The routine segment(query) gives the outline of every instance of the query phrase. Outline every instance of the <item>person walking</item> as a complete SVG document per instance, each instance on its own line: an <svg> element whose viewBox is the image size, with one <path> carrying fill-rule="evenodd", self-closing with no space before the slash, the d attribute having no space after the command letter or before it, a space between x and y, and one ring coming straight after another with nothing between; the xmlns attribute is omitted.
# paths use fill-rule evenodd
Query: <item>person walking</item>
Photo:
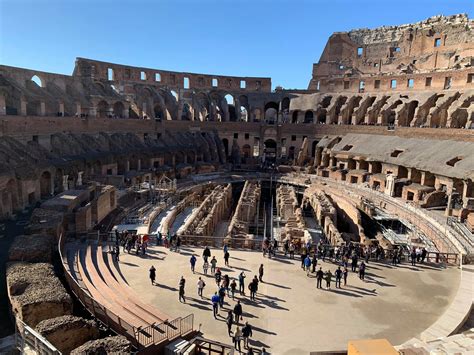
<svg viewBox="0 0 474 355"><path fill-rule="evenodd" d="M352 272L356 272L357 267L358 259L356 254L353 254L351 260L351 266Z"/></svg>
<svg viewBox="0 0 474 355"><path fill-rule="evenodd" d="M237 285L236 281L235 280L234 278L230 284L231 293L233 301L235 298L235 293Z"/></svg>
<svg viewBox="0 0 474 355"><path fill-rule="evenodd" d="M210 262L211 266L211 273L215 273L216 271L217 260L216 260L215 256L213 256Z"/></svg>
<svg viewBox="0 0 474 355"><path fill-rule="evenodd" d="M251 325L247 322L246 321L245 325L242 330L242 335L244 342L244 348L248 348L249 338L253 335L252 333L252 329Z"/></svg>
<svg viewBox="0 0 474 355"><path fill-rule="evenodd" d="M224 259L226 267L227 266L229 266L229 261L230 255L228 251L226 250L224 254Z"/></svg>
<svg viewBox="0 0 474 355"><path fill-rule="evenodd" d="M239 354L241 351L241 346L242 332L239 326L237 326L234 332L233 338L234 348L239 351Z"/></svg>
<svg viewBox="0 0 474 355"><path fill-rule="evenodd" d="M410 255L411 260L411 264L412 266L416 266L416 260L417 256L415 247L413 247L413 248Z"/></svg>
<svg viewBox="0 0 474 355"><path fill-rule="evenodd" d="M318 261L317 258L317 254L318 253L314 252L313 257L311 262L312 266L312 271L310 272L314 273L316 272L317 262Z"/></svg>
<svg viewBox="0 0 474 355"><path fill-rule="evenodd" d="M206 261L204 261L203 267L203 271L205 275L207 275L209 267L209 263Z"/></svg>
<svg viewBox="0 0 474 355"><path fill-rule="evenodd" d="M347 284L348 270L346 266L343 271L343 274L344 286L348 285Z"/></svg>
<svg viewBox="0 0 474 355"><path fill-rule="evenodd" d="M218 312L219 300L220 300L219 296L216 291L215 293L211 298L211 300L213 308L213 314L215 319L217 319Z"/></svg>
<svg viewBox="0 0 474 355"><path fill-rule="evenodd" d="M182 302L186 303L185 296L185 280L183 276L182 275L179 284L179 301Z"/></svg>
<svg viewBox="0 0 474 355"><path fill-rule="evenodd" d="M204 279L203 281L201 277L200 276L197 283L198 291L198 296L202 297L201 298L202 300L203 296L203 290L205 286L205 284Z"/></svg>
<svg viewBox="0 0 474 355"><path fill-rule="evenodd" d="M362 261L359 266L359 277L362 281L363 280L365 279L365 272L366 266L364 262Z"/></svg>
<svg viewBox="0 0 474 355"><path fill-rule="evenodd" d="M262 263L259 268L259 281L262 282L263 282L264 269L264 265Z"/></svg>
<svg viewBox="0 0 474 355"><path fill-rule="evenodd" d="M191 270L193 273L194 275L195 271L195 267L197 259L194 254L193 254L190 259Z"/></svg>
<svg viewBox="0 0 474 355"><path fill-rule="evenodd" d="M308 254L304 260L304 264L306 271L307 276L309 276L311 267L311 260L309 256Z"/></svg>
<svg viewBox="0 0 474 355"><path fill-rule="evenodd" d="M211 256L211 252L209 248L206 246L203 252L203 258L205 263L207 262L209 257Z"/></svg>
<svg viewBox="0 0 474 355"><path fill-rule="evenodd" d="M329 290L331 286L331 284L332 274L330 270L328 269L324 276L326 283L326 289Z"/></svg>
<svg viewBox="0 0 474 355"><path fill-rule="evenodd" d="M220 287L218 293L220 299L219 300L219 304L221 309L222 309L224 305L224 301L226 293L225 289L224 287Z"/></svg>
<svg viewBox="0 0 474 355"><path fill-rule="evenodd" d="M284 243L284 256L286 257L289 251L289 241L287 238Z"/></svg>
<svg viewBox="0 0 474 355"><path fill-rule="evenodd" d="M289 249L290 259L294 259L295 247L296 246L292 243L289 244Z"/></svg>
<svg viewBox="0 0 474 355"><path fill-rule="evenodd" d="M324 277L324 273L322 269L322 267L320 267L318 271L316 273L317 284L317 288L322 288L322 281Z"/></svg>
<svg viewBox="0 0 474 355"><path fill-rule="evenodd" d="M226 322L228 331L228 335L231 336L232 336L231 331L232 331L233 319L233 315L232 310L229 310L226 318Z"/></svg>
<svg viewBox="0 0 474 355"><path fill-rule="evenodd" d="M239 291L241 295L245 295L245 280L246 276L244 272L242 271L239 275Z"/></svg>
<svg viewBox="0 0 474 355"><path fill-rule="evenodd" d="M179 237L178 235L176 238L176 252L180 253L181 239L180 235Z"/></svg>
<svg viewBox="0 0 474 355"><path fill-rule="evenodd" d="M335 274L335 284L336 288L341 288L341 281L343 273L340 266L336 269Z"/></svg>
<svg viewBox="0 0 474 355"><path fill-rule="evenodd" d="M149 268L149 277L151 281L152 286L153 285L155 284L156 274L156 270L154 266L151 266L150 270Z"/></svg>
<svg viewBox="0 0 474 355"><path fill-rule="evenodd" d="M216 270L214 277L215 275L215 280L218 287L220 287L221 279L222 274L221 273L220 269L218 267L217 272Z"/></svg>
<svg viewBox="0 0 474 355"><path fill-rule="evenodd" d="M240 302L240 300L238 300L236 305L234 307L233 311L235 315L235 320L237 325L239 322L239 321L243 320L242 313L243 315L243 311L242 306Z"/></svg>

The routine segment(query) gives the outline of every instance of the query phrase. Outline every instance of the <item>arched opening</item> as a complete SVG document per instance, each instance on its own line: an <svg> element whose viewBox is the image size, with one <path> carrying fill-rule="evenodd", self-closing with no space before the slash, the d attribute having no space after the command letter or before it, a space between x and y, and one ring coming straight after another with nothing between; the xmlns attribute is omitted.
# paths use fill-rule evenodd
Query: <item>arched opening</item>
<svg viewBox="0 0 474 355"><path fill-rule="evenodd" d="M326 117L326 112L325 110L321 112L320 112L317 119L318 124L326 124L327 116Z"/></svg>
<svg viewBox="0 0 474 355"><path fill-rule="evenodd" d="M162 107L160 103L158 103L154 105L154 115L155 119L161 120L165 118L165 112Z"/></svg>
<svg viewBox="0 0 474 355"><path fill-rule="evenodd" d="M278 103L274 102L269 102L265 105L264 109L265 113L265 121L268 123L273 124L277 122L278 116L278 112L279 108Z"/></svg>
<svg viewBox="0 0 474 355"><path fill-rule="evenodd" d="M313 123L314 115L312 111L309 110L305 112L304 123Z"/></svg>
<svg viewBox="0 0 474 355"><path fill-rule="evenodd" d="M51 188L52 188L51 173L47 171L44 171L40 177L40 194L41 198L45 198L51 196L52 193Z"/></svg>
<svg viewBox="0 0 474 355"><path fill-rule="evenodd" d="M264 149L265 161L274 162L276 159L276 147L277 149L276 141L273 139L266 139L264 143Z"/></svg>
<svg viewBox="0 0 474 355"><path fill-rule="evenodd" d="M234 105L234 99L232 95L228 94L226 96L225 94L225 99L228 105Z"/></svg>
<svg viewBox="0 0 474 355"><path fill-rule="evenodd" d="M27 115L32 116L37 116L41 115L41 105L40 101L36 100L32 100L27 102L27 108L26 106L27 111Z"/></svg>
<svg viewBox="0 0 474 355"><path fill-rule="evenodd" d="M113 107L113 114L115 118L123 118L123 114L125 109L124 104L121 102L116 102Z"/></svg>
<svg viewBox="0 0 474 355"><path fill-rule="evenodd" d="M247 109L243 106L241 106L240 109L240 115L241 121L248 122L248 113Z"/></svg>
<svg viewBox="0 0 474 355"><path fill-rule="evenodd" d="M296 110L292 113L292 123L294 124L298 123L298 120L299 112L300 111Z"/></svg>
<svg viewBox="0 0 474 355"><path fill-rule="evenodd" d="M229 142L227 138L223 138L222 141L223 144L226 157L230 156L229 155Z"/></svg>
<svg viewBox="0 0 474 355"><path fill-rule="evenodd" d="M109 106L107 102L103 100L99 102L97 106L97 117L101 118L105 118L108 116L109 110Z"/></svg>
<svg viewBox="0 0 474 355"><path fill-rule="evenodd" d="M181 116L181 120L190 121L192 121L193 117L191 108L189 104L184 102Z"/></svg>
<svg viewBox="0 0 474 355"><path fill-rule="evenodd" d="M31 81L35 83L37 86L41 88L44 87L44 83L42 79L39 76L35 75L31 78Z"/></svg>

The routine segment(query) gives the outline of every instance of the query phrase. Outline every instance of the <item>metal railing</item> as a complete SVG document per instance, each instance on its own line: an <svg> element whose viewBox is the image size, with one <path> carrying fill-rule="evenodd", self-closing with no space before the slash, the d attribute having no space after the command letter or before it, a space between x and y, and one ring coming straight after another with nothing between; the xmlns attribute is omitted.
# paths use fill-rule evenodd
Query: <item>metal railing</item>
<svg viewBox="0 0 474 355"><path fill-rule="evenodd" d="M87 290L83 289L71 274L66 256L64 260L64 253L65 239L61 233L59 240L59 253L63 264L64 274L67 282L73 293L86 309L96 318L101 321L104 325L113 330L117 333L126 336L136 348L141 348L159 344L164 341L168 341L180 336L187 334L193 331L193 325L194 315L191 314L183 318L177 318L171 321L158 324L151 324L145 328L141 327L135 327L126 321L90 296ZM110 240L111 235L108 233L92 233L84 237L88 240L96 240L101 242ZM78 258L75 256L75 269L80 270L77 266Z"/></svg>
<svg viewBox="0 0 474 355"><path fill-rule="evenodd" d="M62 353L53 346L50 342L16 316L15 321L15 345L18 350L23 354L34 353L32 354L51 355L59 355Z"/></svg>

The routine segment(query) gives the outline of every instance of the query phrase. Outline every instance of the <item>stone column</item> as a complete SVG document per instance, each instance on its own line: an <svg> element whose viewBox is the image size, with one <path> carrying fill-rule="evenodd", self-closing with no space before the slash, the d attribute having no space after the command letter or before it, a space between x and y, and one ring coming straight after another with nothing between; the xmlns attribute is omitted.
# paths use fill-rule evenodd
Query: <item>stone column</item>
<svg viewBox="0 0 474 355"><path fill-rule="evenodd" d="M97 117L97 107L95 106L93 106L89 108L89 116L94 117L94 118Z"/></svg>
<svg viewBox="0 0 474 355"><path fill-rule="evenodd" d="M64 103L60 103L59 106L59 113L60 111L63 117L65 113L63 112L65 111L64 108Z"/></svg>
<svg viewBox="0 0 474 355"><path fill-rule="evenodd" d="M388 174L386 177L386 183L384 192L385 194L393 197L394 193L395 186L395 182L396 176L392 175L393 174Z"/></svg>
<svg viewBox="0 0 474 355"><path fill-rule="evenodd" d="M472 182L468 181L463 181L463 193L462 197L463 201L463 208L467 208L468 204L468 198L471 197L472 191Z"/></svg>
<svg viewBox="0 0 474 355"><path fill-rule="evenodd" d="M137 164L137 171L141 171L141 159L138 159Z"/></svg>
<svg viewBox="0 0 474 355"><path fill-rule="evenodd" d="M20 115L22 116L26 116L27 114L27 101L22 98L20 104Z"/></svg>
<svg viewBox="0 0 474 355"><path fill-rule="evenodd" d="M78 172L78 176L76 185L78 186L82 186L82 181L83 171L79 171L81 172Z"/></svg>
<svg viewBox="0 0 474 355"><path fill-rule="evenodd" d="M129 117L129 105L126 105L124 108L122 115L123 117L128 119Z"/></svg>
<svg viewBox="0 0 474 355"><path fill-rule="evenodd" d="M63 190L66 191L69 189L68 182L68 175L63 175Z"/></svg>
<svg viewBox="0 0 474 355"><path fill-rule="evenodd" d="M452 191L448 191L448 199L447 206L445 212L445 216L451 216L452 212Z"/></svg>
<svg viewBox="0 0 474 355"><path fill-rule="evenodd" d="M81 112L82 114L82 109L81 104L76 104L76 110L75 114L77 114L80 118Z"/></svg>
<svg viewBox="0 0 474 355"><path fill-rule="evenodd" d="M54 178L53 174L51 174L50 183L50 195L53 196L54 194Z"/></svg>
<svg viewBox="0 0 474 355"><path fill-rule="evenodd" d="M46 112L45 103L46 102L42 101L40 103L40 109L39 116L45 116Z"/></svg>

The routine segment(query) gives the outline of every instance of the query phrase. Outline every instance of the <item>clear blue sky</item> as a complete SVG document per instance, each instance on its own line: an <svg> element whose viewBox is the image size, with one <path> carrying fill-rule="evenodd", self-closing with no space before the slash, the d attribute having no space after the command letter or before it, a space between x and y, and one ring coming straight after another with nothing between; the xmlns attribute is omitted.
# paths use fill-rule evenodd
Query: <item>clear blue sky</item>
<svg viewBox="0 0 474 355"><path fill-rule="evenodd" d="M0 0L0 64L9 65L65 74L72 74L75 57L84 57L124 64L170 70L244 76L270 76L273 80L273 86L280 85L286 88L306 88L311 77L312 63L317 62L327 40L332 32L349 30L354 28L401 24L418 21L437 14L474 13L474 0L310 0L147 0L49 0Z"/></svg>

